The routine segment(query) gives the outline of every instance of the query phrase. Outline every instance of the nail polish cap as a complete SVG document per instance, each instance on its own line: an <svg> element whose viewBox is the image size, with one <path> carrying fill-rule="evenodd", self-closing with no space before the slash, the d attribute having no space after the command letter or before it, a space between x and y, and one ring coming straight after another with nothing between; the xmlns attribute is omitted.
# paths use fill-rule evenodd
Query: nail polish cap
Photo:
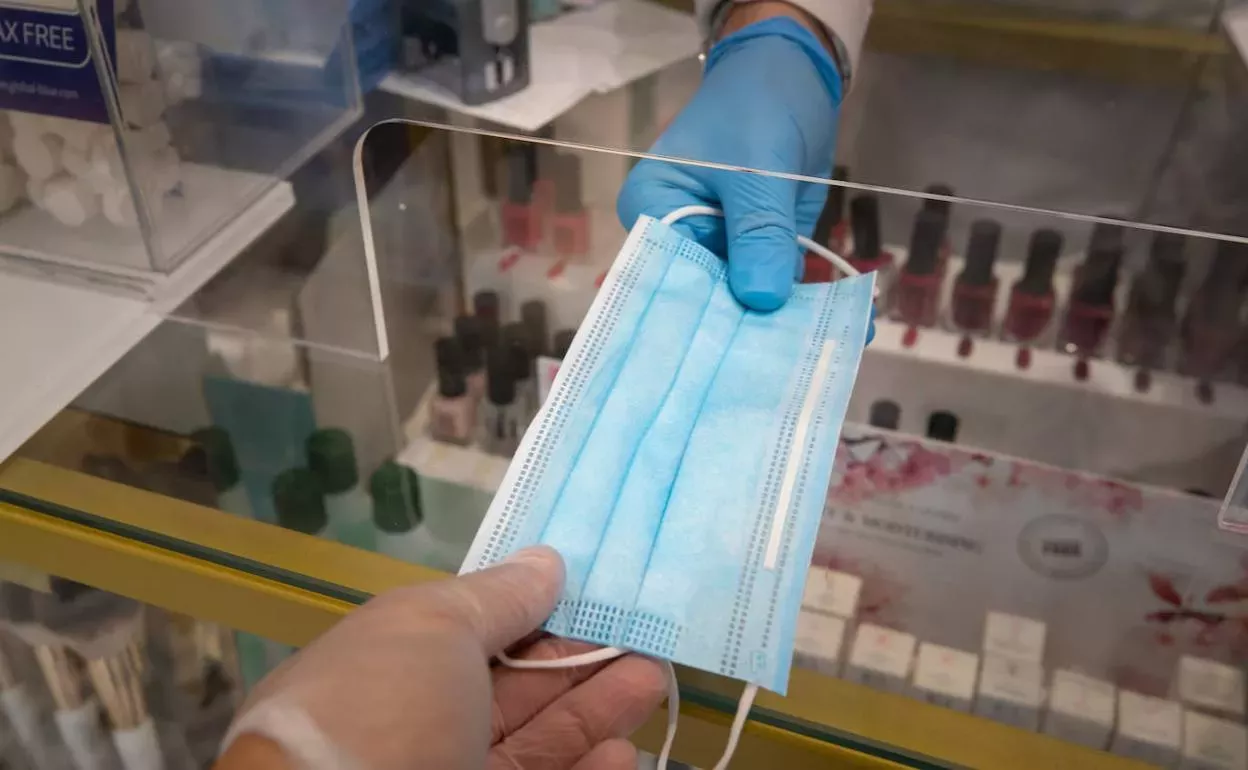
<svg viewBox="0 0 1248 770"><path fill-rule="evenodd" d="M967 247L965 268L958 280L959 283L980 286L989 285L993 279L993 270L1002 231L1000 224L992 219L979 219L972 223Z"/></svg>
<svg viewBox="0 0 1248 770"><path fill-rule="evenodd" d="M871 194L863 194L852 199L850 205L851 227L854 239L854 252L857 257L873 259L880 255L880 223L878 198Z"/></svg>
<svg viewBox="0 0 1248 770"><path fill-rule="evenodd" d="M520 314L522 323L526 328L529 340L530 350L536 355L544 355L548 349L548 325L546 304L539 300L532 300L522 304Z"/></svg>
<svg viewBox="0 0 1248 770"><path fill-rule="evenodd" d="M1063 246L1063 237L1058 231L1050 229L1040 229L1033 232L1029 243L1024 276L1018 283L1016 288L1023 293L1035 296L1044 296L1052 291L1052 280L1056 265Z"/></svg>
<svg viewBox="0 0 1248 770"><path fill-rule="evenodd" d="M924 199L922 208L925 210L938 212L944 217L947 224L951 211L951 202L944 200L928 199ZM938 183L929 186L924 190L927 194L951 197L955 195L954 189L944 183Z"/></svg>
<svg viewBox="0 0 1248 770"><path fill-rule="evenodd" d="M328 520L321 489L313 472L306 468L293 468L283 472L276 477L272 486L273 501L279 525L285 528L308 534L319 534L326 528Z"/></svg>
<svg viewBox="0 0 1248 770"><path fill-rule="evenodd" d="M929 416L927 432L928 438L952 443L956 441L959 425L959 419L953 413L946 411L935 411Z"/></svg>
<svg viewBox="0 0 1248 770"><path fill-rule="evenodd" d="M938 264L940 248L945 234L946 218L939 211L921 209L916 217L904 272L913 275L930 275L935 273Z"/></svg>
<svg viewBox="0 0 1248 770"><path fill-rule="evenodd" d="M561 360L565 358L571 346L576 334L575 330L567 329L558 331L555 335L553 352L554 357Z"/></svg>
<svg viewBox="0 0 1248 770"><path fill-rule="evenodd" d="M500 298L498 292L487 290L482 290L473 295L473 304L474 314L482 324L498 324L500 315Z"/></svg>
<svg viewBox="0 0 1248 770"><path fill-rule="evenodd" d="M454 321L455 332L461 351L464 370L468 372L477 371L484 363L484 334L480 320L473 316L460 316Z"/></svg>
<svg viewBox="0 0 1248 770"><path fill-rule="evenodd" d="M349 433L342 429L330 428L316 431L308 439L306 449L309 468L313 473L325 494L337 494L347 491L356 485L359 480L353 441Z"/></svg>
<svg viewBox="0 0 1248 770"><path fill-rule="evenodd" d="M889 400L880 400L871 405L869 417L869 422L871 426L889 430L897 430L900 424L901 410L898 404Z"/></svg>
<svg viewBox="0 0 1248 770"><path fill-rule="evenodd" d="M832 231L843 220L845 204L845 188L838 185L829 185L827 189L827 197L811 237L815 242L825 246L829 244ZM848 178L848 169L844 166L836 166L833 175L833 180L844 180Z"/></svg>
<svg viewBox="0 0 1248 770"><path fill-rule="evenodd" d="M237 485L241 477L241 473L237 457L229 435L224 429L215 426L196 431L190 436L196 448L202 450L206 474L217 491L227 490Z"/></svg>
<svg viewBox="0 0 1248 770"><path fill-rule="evenodd" d="M582 180L581 161L579 157L573 154L561 154L556 157L555 196L555 210L562 214L576 214L584 211Z"/></svg>
<svg viewBox="0 0 1248 770"><path fill-rule="evenodd" d="M1241 244L1230 242L1222 242L1218 245L1210 270L1196 295L1192 299L1192 304L1201 303L1207 306L1201 314L1210 320L1237 319L1242 302L1246 278L1248 278L1248 248Z"/></svg>
<svg viewBox="0 0 1248 770"><path fill-rule="evenodd" d="M440 365L437 372L438 382L438 392L441 397L447 399L455 399L464 396L467 392L467 381L462 369L454 367Z"/></svg>
<svg viewBox="0 0 1248 770"><path fill-rule="evenodd" d="M503 406L512 404L515 399L516 383L512 370L515 360L510 350L502 346L496 346L487 352L487 395L490 402L496 405Z"/></svg>
<svg viewBox="0 0 1248 770"><path fill-rule="evenodd" d="M1101 307L1112 303L1124 250L1122 229L1116 225L1098 223L1094 228L1084 262L1077 270L1071 296L1074 301Z"/></svg>
<svg viewBox="0 0 1248 770"><path fill-rule="evenodd" d="M1132 284L1129 302L1136 312L1153 315L1172 316L1184 276L1186 265L1183 258L1185 237L1171 233L1157 233L1152 243L1147 267L1138 274Z"/></svg>
<svg viewBox="0 0 1248 770"><path fill-rule="evenodd" d="M441 337L435 341L434 349L436 366L440 369L447 368L463 371L464 367L464 353L459 341L453 337Z"/></svg>
<svg viewBox="0 0 1248 770"><path fill-rule="evenodd" d="M373 504L372 511L374 523L378 529L384 532L397 534L412 531L423 519L420 505L417 475L408 468L393 461L386 461L370 476L369 489Z"/></svg>
<svg viewBox="0 0 1248 770"><path fill-rule="evenodd" d="M514 323L506 326L503 331L503 345L508 351L510 358L510 370L514 380L521 381L529 379L532 375L534 357L530 348L529 331L523 323Z"/></svg>
<svg viewBox="0 0 1248 770"><path fill-rule="evenodd" d="M512 145L507 149L507 180L508 202L519 205L526 205L532 203L533 187L536 176L536 150L531 146L524 146Z"/></svg>

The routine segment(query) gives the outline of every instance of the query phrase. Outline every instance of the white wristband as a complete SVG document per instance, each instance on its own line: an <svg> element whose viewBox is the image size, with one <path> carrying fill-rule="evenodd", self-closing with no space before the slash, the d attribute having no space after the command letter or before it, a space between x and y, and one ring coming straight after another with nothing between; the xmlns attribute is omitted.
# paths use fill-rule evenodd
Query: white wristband
<svg viewBox="0 0 1248 770"><path fill-rule="evenodd" d="M302 708L275 700L262 702L244 713L229 729L222 743L220 754L224 754L237 738L245 734L258 735L276 743L299 770L365 770L363 765L331 742Z"/></svg>

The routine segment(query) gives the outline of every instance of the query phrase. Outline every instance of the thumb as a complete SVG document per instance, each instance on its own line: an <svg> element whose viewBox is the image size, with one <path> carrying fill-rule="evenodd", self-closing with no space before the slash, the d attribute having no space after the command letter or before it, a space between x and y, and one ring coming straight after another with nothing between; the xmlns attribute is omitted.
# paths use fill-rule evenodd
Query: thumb
<svg viewBox="0 0 1248 770"><path fill-rule="evenodd" d="M729 283L735 296L746 307L760 311L773 311L785 303L792 292L800 253L796 239L796 200L798 185L795 181L758 174L742 174L739 179L734 179L722 195L728 242Z"/></svg>
<svg viewBox="0 0 1248 770"><path fill-rule="evenodd" d="M517 551L505 561L493 567L436 584L436 589L429 598L433 605L431 610L468 629L472 636L479 641L487 656L492 656L534 631L552 614L564 585L563 560L555 550L546 546L538 546Z"/></svg>

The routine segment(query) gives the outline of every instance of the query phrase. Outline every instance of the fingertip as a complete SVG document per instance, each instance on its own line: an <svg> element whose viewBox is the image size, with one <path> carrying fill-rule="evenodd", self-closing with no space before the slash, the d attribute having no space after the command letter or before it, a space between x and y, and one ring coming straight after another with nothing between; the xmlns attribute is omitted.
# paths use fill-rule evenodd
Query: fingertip
<svg viewBox="0 0 1248 770"><path fill-rule="evenodd" d="M771 312L780 308L788 299L792 292L794 282L791 274L783 275L772 274L768 275L758 275L756 271L740 271L730 268L730 283L733 293L741 304L750 309L761 312Z"/></svg>
<svg viewBox="0 0 1248 770"><path fill-rule="evenodd" d="M792 231L778 226L770 225L740 234L729 243L729 283L734 295L745 307L762 312L771 312L782 306L791 296L795 282L795 261L799 254Z"/></svg>

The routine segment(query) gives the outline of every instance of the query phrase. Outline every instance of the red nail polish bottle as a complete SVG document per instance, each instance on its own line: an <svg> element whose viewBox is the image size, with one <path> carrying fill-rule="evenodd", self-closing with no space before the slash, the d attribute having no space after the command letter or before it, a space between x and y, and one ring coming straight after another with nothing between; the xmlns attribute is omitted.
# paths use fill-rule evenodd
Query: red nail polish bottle
<svg viewBox="0 0 1248 770"><path fill-rule="evenodd" d="M923 209L916 217L907 260L898 277L895 293L894 318L913 328L934 326L937 322L942 282L938 271L940 243L945 224L944 218L939 212Z"/></svg>
<svg viewBox="0 0 1248 770"><path fill-rule="evenodd" d="M993 270L1001 235L1001 226L995 220L981 219L972 223L966 254L965 268L956 280L953 288L951 318L952 327L968 336L986 337L990 333L993 320L998 283ZM970 345L963 344L968 354Z"/></svg>
<svg viewBox="0 0 1248 770"><path fill-rule="evenodd" d="M1143 391L1148 389L1150 381L1149 371L1163 366L1177 324L1176 303L1185 270L1183 251L1185 240L1182 236L1168 233L1158 233L1153 240L1147 267L1133 278L1117 342L1117 360L1125 365L1139 367L1136 379L1136 389Z"/></svg>
<svg viewBox="0 0 1248 770"><path fill-rule="evenodd" d="M555 252L559 257L576 261L584 260L590 252L590 219L583 202L582 189L581 164L579 157L568 154L558 156L558 170L554 204L555 210L552 224Z"/></svg>
<svg viewBox="0 0 1248 770"><path fill-rule="evenodd" d="M1055 303L1055 295L1052 280L1057 261L1063 246L1063 238L1059 232L1048 229L1034 231L1029 243L1024 275L1012 288L1002 332L1002 339L1020 344L1017 360L1018 368L1027 368L1030 361L1030 346L1043 343L1052 325Z"/></svg>
<svg viewBox="0 0 1248 770"><path fill-rule="evenodd" d="M850 264L863 273L877 271L877 285L879 289L877 307L881 313L887 313L891 307L896 268L893 254L881 248L880 222L878 198L870 193L855 197L850 203L850 215L854 244L853 252L846 258Z"/></svg>
<svg viewBox="0 0 1248 770"><path fill-rule="evenodd" d="M504 242L506 246L514 246L527 250L535 250L541 243L543 226L542 209L534 202L534 183L535 163L530 162L531 147L511 146L507 152L507 198L502 204L501 208Z"/></svg>
<svg viewBox="0 0 1248 770"><path fill-rule="evenodd" d="M1099 356L1115 313L1114 299L1124 250L1122 228L1101 223L1094 228L1085 259L1076 271L1074 282L1059 338L1058 349L1077 356L1076 377L1083 380L1086 376L1088 359Z"/></svg>
<svg viewBox="0 0 1248 770"><path fill-rule="evenodd" d="M944 228L941 237L939 252L938 272L943 280L947 274L947 266L952 252L952 248L948 235L948 231L951 214L951 202L944 200L924 199L922 209L935 212L943 218ZM927 194L953 197L955 193L952 187L942 183L936 183L924 189Z"/></svg>
<svg viewBox="0 0 1248 770"><path fill-rule="evenodd" d="M1182 322L1179 372L1199 379L1201 388L1199 392L1212 396L1212 382L1228 375L1235 351L1241 337L1239 318L1244 296L1245 279L1248 275L1248 249L1240 244L1221 242L1218 247L1212 266L1198 289L1192 296Z"/></svg>
<svg viewBox="0 0 1248 770"><path fill-rule="evenodd" d="M814 228L811 239L840 255L844 254L846 228L843 216L844 210L845 189L834 185L829 187L826 201ZM807 251L804 261L803 283L820 283L835 280L834 268L825 258ZM833 179L844 179L848 173L844 166L836 166Z"/></svg>

